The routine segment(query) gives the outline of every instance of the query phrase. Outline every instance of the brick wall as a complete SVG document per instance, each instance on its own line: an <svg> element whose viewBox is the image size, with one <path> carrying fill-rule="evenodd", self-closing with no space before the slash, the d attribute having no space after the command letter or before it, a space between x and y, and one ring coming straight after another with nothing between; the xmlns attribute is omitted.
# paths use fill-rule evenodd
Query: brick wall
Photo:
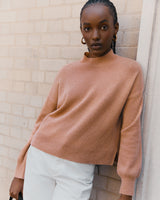
<svg viewBox="0 0 160 200"><path fill-rule="evenodd" d="M65 64L81 58L86 48L80 44L81 36L79 29L79 13L81 8L85 1L83 0L41 0L0 0L0 200L7 199L9 185L13 175L16 164L16 160L19 152L29 138L35 122L55 77L60 68L64 66ZM142 0L114 0L119 16L120 29L118 35L117 50L118 54L135 59L136 57L137 45L142 4ZM116 173L116 166L100 166L100 175L98 175L96 169L95 174L94 185L91 197L92 200L107 200L117 199L120 182L119 178Z"/></svg>

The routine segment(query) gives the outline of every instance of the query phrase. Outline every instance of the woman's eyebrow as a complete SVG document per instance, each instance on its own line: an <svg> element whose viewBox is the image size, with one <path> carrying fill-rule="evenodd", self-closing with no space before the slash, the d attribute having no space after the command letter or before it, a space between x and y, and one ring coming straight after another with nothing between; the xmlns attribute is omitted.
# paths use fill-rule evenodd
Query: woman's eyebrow
<svg viewBox="0 0 160 200"><path fill-rule="evenodd" d="M90 25L90 23L84 22L83 25Z"/></svg>
<svg viewBox="0 0 160 200"><path fill-rule="evenodd" d="M105 19L101 21L98 23L102 23L107 22L109 21Z"/></svg>

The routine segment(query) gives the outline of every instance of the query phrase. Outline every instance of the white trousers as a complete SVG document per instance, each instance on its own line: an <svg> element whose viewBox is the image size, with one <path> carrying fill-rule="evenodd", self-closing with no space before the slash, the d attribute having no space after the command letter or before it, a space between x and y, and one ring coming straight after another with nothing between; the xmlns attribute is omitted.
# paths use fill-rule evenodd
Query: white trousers
<svg viewBox="0 0 160 200"><path fill-rule="evenodd" d="M48 154L30 145L27 155L26 167L25 172L24 183L23 194L24 200L89 200L93 184L94 173L95 165L93 164L77 163Z"/></svg>

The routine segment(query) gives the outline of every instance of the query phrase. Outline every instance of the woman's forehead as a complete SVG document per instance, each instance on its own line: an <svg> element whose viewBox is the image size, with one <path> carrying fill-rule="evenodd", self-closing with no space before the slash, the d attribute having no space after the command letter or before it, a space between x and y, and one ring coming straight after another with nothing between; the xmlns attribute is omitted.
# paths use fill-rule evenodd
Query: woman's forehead
<svg viewBox="0 0 160 200"><path fill-rule="evenodd" d="M114 19L113 18L110 12L109 6L108 8L107 6L100 4L94 4L92 5L91 5L84 9L82 14L81 21L82 22L89 22L87 23L96 22L94 21L99 22L97 21L101 22L103 20L109 21Z"/></svg>

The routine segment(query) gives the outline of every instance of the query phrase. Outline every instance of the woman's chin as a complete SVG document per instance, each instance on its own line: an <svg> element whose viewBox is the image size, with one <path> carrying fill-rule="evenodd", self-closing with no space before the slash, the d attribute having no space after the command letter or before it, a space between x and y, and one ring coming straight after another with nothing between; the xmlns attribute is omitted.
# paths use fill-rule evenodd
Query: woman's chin
<svg viewBox="0 0 160 200"><path fill-rule="evenodd" d="M91 52L90 51L89 57L94 57L92 58L96 57L100 57L106 54L105 53L105 52L100 51L96 50L95 50Z"/></svg>

